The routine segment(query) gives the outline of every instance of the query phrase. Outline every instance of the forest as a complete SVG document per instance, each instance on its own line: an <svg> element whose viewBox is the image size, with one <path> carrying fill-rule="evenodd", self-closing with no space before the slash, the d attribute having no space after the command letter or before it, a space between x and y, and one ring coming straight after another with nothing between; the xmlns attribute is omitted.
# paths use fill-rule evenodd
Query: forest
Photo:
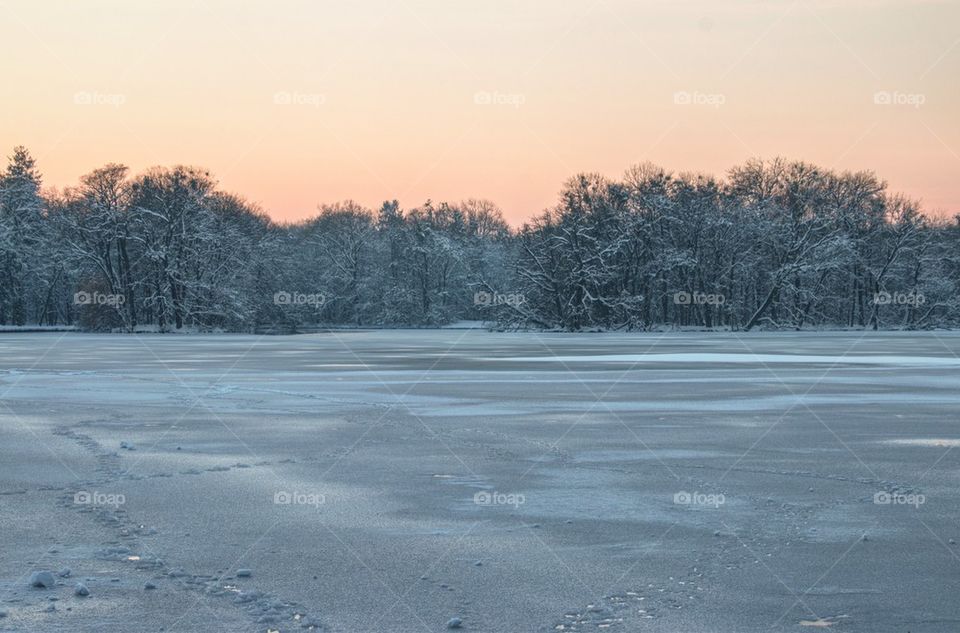
<svg viewBox="0 0 960 633"><path fill-rule="evenodd" d="M481 320L501 329L595 330L708 329L921 329L957 327L960 316L960 216L944 220L924 215L918 202L893 192L872 171L839 172L799 161L754 159L730 169L722 178L696 173L672 173L648 163L631 167L616 181L597 174L578 174L563 184L555 205L513 228L491 201L431 202L405 209L394 199L373 210L350 201L321 206L311 220L280 224L242 196L219 189L214 174L192 166L156 167L136 175L119 163L97 168L64 189L44 188L39 167L26 148L16 147L0 175L0 326L71 326L90 331L218 331L284 333L328 327L435 327L466 320Z"/></svg>

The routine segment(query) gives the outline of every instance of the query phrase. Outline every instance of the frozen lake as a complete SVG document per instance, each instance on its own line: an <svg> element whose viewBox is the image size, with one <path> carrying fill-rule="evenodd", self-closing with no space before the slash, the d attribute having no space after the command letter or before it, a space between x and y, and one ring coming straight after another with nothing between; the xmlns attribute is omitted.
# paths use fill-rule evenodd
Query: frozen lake
<svg viewBox="0 0 960 633"><path fill-rule="evenodd" d="M702 633L826 629L870 632L960 631L960 451L960 336L954 333L522 334L448 330L339 332L298 336L115 336L68 333L0 333L0 631L221 631L440 632L456 617L468 631L638 631ZM30 588L31 571L53 571L55 587ZM90 595L75 596L78 581Z"/></svg>

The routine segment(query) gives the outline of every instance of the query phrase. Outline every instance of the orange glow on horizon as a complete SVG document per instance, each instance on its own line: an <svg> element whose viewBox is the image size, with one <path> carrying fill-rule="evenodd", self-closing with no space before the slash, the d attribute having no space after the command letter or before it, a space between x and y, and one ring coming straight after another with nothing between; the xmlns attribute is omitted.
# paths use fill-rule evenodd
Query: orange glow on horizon
<svg viewBox="0 0 960 633"><path fill-rule="evenodd" d="M136 172L153 165L194 164L211 170L224 188L258 203L278 221L314 216L317 205L350 198L374 209L396 197L406 209L424 202L488 198L516 225L554 203L564 180L587 170L616 178L632 164L649 160L673 171L701 171L718 175L749 158L783 156L841 170L871 169L890 183L890 189L922 200L928 214L960 213L960 4L933 0L650 1L453 3L436 0L375 0L351 6L294 0L255 4L213 0L162 3L101 0L81 3L13 1L0 4L0 46L4 54L0 152L22 143L34 154L48 186L71 186L83 174L108 162L122 162Z"/></svg>

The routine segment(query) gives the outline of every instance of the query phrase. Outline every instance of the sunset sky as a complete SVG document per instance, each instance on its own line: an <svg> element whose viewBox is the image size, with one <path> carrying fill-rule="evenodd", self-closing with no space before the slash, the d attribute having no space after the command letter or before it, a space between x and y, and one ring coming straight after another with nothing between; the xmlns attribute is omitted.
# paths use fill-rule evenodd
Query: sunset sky
<svg viewBox="0 0 960 633"><path fill-rule="evenodd" d="M750 157L782 155L840 169L873 169L896 190L921 199L928 213L960 213L960 2L925 0L487 0L368 0L360 2L0 0L0 49L4 81L0 82L0 151L23 143L35 154L48 186L66 186L104 162L121 162L138 171L152 165L193 164L211 169L223 188L245 195L279 220L312 216L318 204L351 198L371 207L396 197L405 208L422 202L482 197L495 201L514 224L553 204L563 180L580 171L596 171L615 178L634 162L651 161L674 171L721 173Z"/></svg>

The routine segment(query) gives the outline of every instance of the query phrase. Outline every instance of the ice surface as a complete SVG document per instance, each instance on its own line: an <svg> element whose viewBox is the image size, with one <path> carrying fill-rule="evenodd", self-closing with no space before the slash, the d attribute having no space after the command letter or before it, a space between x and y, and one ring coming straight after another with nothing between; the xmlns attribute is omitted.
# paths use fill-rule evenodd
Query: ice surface
<svg viewBox="0 0 960 633"><path fill-rule="evenodd" d="M808 623L851 631L958 630L960 609L955 597L960 485L956 445L960 443L960 336L952 333L563 334L499 333L467 330L336 332L304 336L5 334L0 338L0 598L4 630L31 631L267 631L442 631L455 616L470 631L789 631ZM69 568L71 580L39 591L27 581L32 571ZM87 601L72 596L74 581L89 588Z"/></svg>
<svg viewBox="0 0 960 633"><path fill-rule="evenodd" d="M638 364L642 363L717 364L786 364L867 365L929 367L960 367L960 358L929 356L850 355L759 354L747 353L691 353L669 354L646 353L642 354L620 354L561 356L544 356L489 359L501 361L524 362L601 363L609 362Z"/></svg>

